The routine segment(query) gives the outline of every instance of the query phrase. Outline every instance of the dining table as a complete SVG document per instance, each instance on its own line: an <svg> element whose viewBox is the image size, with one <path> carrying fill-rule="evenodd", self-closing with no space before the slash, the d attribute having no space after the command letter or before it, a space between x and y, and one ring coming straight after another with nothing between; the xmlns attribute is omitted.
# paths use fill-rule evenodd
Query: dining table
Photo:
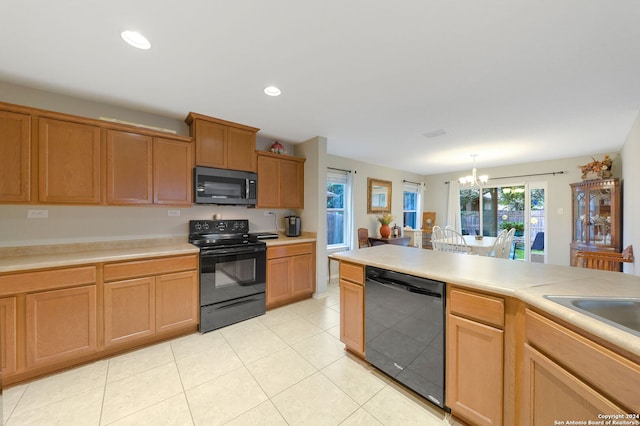
<svg viewBox="0 0 640 426"><path fill-rule="evenodd" d="M484 236L480 239L476 239L476 237L472 235L464 235L463 237L467 246L469 246L471 250L471 253L483 256L490 256L496 241L497 237Z"/></svg>

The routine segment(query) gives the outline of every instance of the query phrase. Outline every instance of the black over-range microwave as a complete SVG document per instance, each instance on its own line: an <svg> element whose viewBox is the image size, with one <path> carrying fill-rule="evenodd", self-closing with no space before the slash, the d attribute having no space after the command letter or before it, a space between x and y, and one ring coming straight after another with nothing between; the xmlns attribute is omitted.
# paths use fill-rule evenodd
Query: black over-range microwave
<svg viewBox="0 0 640 426"><path fill-rule="evenodd" d="M252 172L231 170L206 167L194 167L194 200L196 204L244 205L246 206L255 207L257 199L257 174Z"/></svg>

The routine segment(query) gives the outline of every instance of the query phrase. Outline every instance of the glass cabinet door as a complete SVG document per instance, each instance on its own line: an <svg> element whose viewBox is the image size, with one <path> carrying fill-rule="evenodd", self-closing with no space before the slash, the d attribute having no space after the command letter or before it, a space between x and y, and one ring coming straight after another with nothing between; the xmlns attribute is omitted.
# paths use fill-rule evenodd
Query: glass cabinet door
<svg viewBox="0 0 640 426"><path fill-rule="evenodd" d="M611 244L611 202L612 196L610 188L603 188L590 191L590 202L589 207L591 219L591 230L590 239L592 244L607 246Z"/></svg>
<svg viewBox="0 0 640 426"><path fill-rule="evenodd" d="M584 190L580 189L576 189L574 193L573 202L573 210L574 214L573 221L574 221L573 240L582 243L587 243L589 232L589 223L590 221L587 212L586 194Z"/></svg>

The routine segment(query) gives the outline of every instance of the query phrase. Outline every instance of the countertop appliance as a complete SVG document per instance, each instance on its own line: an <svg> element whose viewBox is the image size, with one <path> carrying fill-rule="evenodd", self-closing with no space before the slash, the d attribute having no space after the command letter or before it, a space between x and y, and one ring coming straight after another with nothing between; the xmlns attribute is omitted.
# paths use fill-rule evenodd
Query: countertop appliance
<svg viewBox="0 0 640 426"><path fill-rule="evenodd" d="M285 216L285 232L286 236L293 237L300 236L301 230L301 218L297 216Z"/></svg>
<svg viewBox="0 0 640 426"><path fill-rule="evenodd" d="M444 404L445 390L445 283L368 266L367 265L365 286L366 324L365 358L368 362L441 408L450 411Z"/></svg>
<svg viewBox="0 0 640 426"><path fill-rule="evenodd" d="M257 174L252 172L231 170L206 167L194 167L194 203L199 204L244 205L255 207L257 200Z"/></svg>
<svg viewBox="0 0 640 426"><path fill-rule="evenodd" d="M248 235L248 220L191 220L189 224L189 242L200 248L200 319L199 332L204 333L266 313L266 244Z"/></svg>

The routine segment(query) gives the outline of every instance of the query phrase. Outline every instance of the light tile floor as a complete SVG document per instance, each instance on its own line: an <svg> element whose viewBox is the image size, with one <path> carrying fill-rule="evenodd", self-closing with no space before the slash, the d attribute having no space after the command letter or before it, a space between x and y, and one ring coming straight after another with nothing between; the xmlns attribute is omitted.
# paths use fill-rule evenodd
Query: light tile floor
<svg viewBox="0 0 640 426"><path fill-rule="evenodd" d="M270 311L265 315L202 335L196 333L6 389L3 395L3 413L6 426L31 425L257 425L440 425L457 424L441 411L391 380L364 362L346 353L339 339L339 290L337 284L329 284L328 298L311 299Z"/></svg>

